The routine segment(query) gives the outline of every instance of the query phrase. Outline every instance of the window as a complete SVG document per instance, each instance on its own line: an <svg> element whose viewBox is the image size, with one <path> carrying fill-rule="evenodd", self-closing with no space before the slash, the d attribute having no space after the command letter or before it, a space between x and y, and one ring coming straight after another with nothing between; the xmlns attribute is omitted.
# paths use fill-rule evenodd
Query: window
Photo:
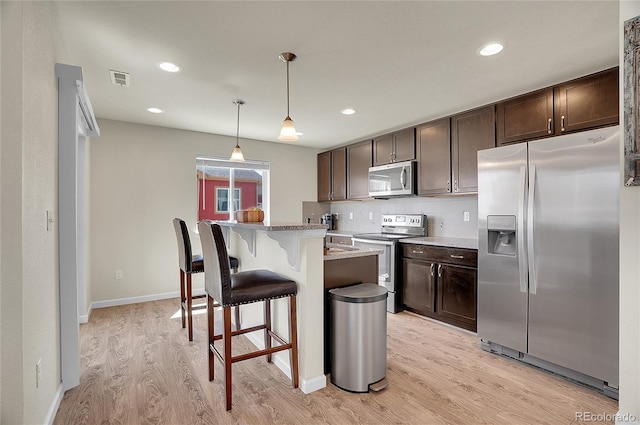
<svg viewBox="0 0 640 425"><path fill-rule="evenodd" d="M229 188L216 187L216 213L220 213L229 212ZM236 211L241 209L240 206L241 205L240 198L241 198L240 189L234 189L233 203L234 207L233 210Z"/></svg>
<svg viewBox="0 0 640 425"><path fill-rule="evenodd" d="M235 219L235 211L248 209L254 207L261 208L265 213L265 220L269 220L269 163L260 161L233 162L226 159L200 157L196 159L196 176L198 200L198 210L197 219L230 220Z"/></svg>

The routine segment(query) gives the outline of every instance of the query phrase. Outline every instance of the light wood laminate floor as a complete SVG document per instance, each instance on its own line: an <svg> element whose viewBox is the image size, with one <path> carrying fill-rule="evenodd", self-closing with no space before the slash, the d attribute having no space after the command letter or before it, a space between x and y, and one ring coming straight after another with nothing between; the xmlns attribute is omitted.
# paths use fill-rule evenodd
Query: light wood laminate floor
<svg viewBox="0 0 640 425"><path fill-rule="evenodd" d="M612 416L618 411L617 402L595 392L538 370L481 350L476 335L408 313L388 314L388 388L380 393L353 394L329 384L326 388L307 395L292 388L290 380L274 365L261 358L236 363L233 368L233 409L227 413L224 408L223 370L220 362L216 361L216 381L208 382L207 366L206 314L194 315L194 341L189 343L186 329L182 329L177 298L94 310L90 322L80 327L81 365L80 385L65 394L55 419L55 425L94 424L430 424L527 424L577 424L576 412ZM237 351L252 346L245 337L235 337Z"/></svg>

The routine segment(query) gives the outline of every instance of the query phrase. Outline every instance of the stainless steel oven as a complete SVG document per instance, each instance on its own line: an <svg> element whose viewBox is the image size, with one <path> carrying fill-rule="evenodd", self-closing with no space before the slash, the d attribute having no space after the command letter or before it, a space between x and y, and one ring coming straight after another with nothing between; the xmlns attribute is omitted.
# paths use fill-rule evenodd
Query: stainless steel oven
<svg viewBox="0 0 640 425"><path fill-rule="evenodd" d="M383 249L384 253L379 256L378 277L378 284L385 287L390 292L387 301L387 312L396 313L402 310L401 295L401 284L398 274L399 265L397 260L398 240L404 238L426 236L427 216L420 214L384 214L382 218L381 233L355 234L352 239L354 246L364 249Z"/></svg>

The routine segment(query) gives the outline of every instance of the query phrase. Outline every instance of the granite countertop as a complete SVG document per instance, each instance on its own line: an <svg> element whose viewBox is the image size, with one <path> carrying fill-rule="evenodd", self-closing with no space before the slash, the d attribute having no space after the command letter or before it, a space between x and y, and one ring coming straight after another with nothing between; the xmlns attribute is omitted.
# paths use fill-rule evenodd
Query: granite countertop
<svg viewBox="0 0 640 425"><path fill-rule="evenodd" d="M327 244L327 248L329 248L329 252L323 257L325 261L349 258L361 257L366 256L383 254L385 250L367 250L346 245L336 244Z"/></svg>
<svg viewBox="0 0 640 425"><path fill-rule="evenodd" d="M214 222L224 227L249 229L252 230L275 231L286 231L309 230L326 230L328 225L322 224L308 224L289 222L274 222L270 221L260 222L241 222L225 220L217 220Z"/></svg>
<svg viewBox="0 0 640 425"><path fill-rule="evenodd" d="M427 245L448 247L455 248L478 249L478 239L457 238L433 236L428 236L426 237L413 237L399 240L400 243Z"/></svg>

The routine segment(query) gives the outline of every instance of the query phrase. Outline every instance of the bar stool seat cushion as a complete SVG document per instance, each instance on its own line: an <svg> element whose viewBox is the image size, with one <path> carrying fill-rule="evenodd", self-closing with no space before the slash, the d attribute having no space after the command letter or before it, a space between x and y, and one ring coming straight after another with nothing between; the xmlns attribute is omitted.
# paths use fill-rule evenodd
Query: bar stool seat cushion
<svg viewBox="0 0 640 425"><path fill-rule="evenodd" d="M268 270L251 270L230 275L231 283L230 299L228 304L223 304L223 306L229 305L230 306L260 301L264 300L291 296L297 293L297 283L283 276Z"/></svg>
<svg viewBox="0 0 640 425"><path fill-rule="evenodd" d="M199 273L204 272L204 268L203 257L202 255L193 255L192 258L192 268L191 273Z"/></svg>

